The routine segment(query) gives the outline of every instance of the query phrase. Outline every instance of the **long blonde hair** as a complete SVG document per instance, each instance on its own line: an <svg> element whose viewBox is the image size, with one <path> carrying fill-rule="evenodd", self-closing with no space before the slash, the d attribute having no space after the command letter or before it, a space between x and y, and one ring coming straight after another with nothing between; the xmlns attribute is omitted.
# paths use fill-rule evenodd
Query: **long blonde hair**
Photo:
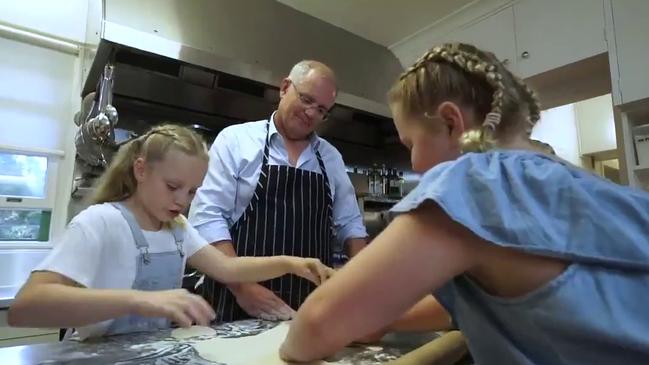
<svg viewBox="0 0 649 365"><path fill-rule="evenodd" d="M534 91L519 78L515 76L491 53L480 50L471 45L460 43L448 43L433 48L426 53L401 75L388 94L390 103L397 104L402 112L411 116L428 118L440 103L447 100L453 101L472 108L477 120L483 121L479 128L465 132L461 139L462 152L479 152L494 148L498 139L525 130L528 138L533 126L540 118L540 106Z"/></svg>
<svg viewBox="0 0 649 365"><path fill-rule="evenodd" d="M137 183L133 171L134 161L143 156L149 164L150 163L162 160L171 149L180 151L190 156L195 156L207 161L208 157L204 140L195 132L188 128L170 124L165 124L153 128L146 133L122 146L112 160L108 168L99 179L95 191L90 200L90 204L98 204L108 202L113 202L125 200L134 194L137 188Z"/></svg>

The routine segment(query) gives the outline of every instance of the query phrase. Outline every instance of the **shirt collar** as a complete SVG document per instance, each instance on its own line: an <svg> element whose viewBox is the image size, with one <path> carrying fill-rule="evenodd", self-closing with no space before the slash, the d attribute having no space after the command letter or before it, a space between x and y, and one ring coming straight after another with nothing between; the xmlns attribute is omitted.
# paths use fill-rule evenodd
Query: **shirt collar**
<svg viewBox="0 0 649 365"><path fill-rule="evenodd" d="M269 127L269 137L272 141L272 138L276 135L280 135L276 127L275 122L275 116L277 112L275 110L271 116ZM316 150L319 146L320 142L319 138L315 132L314 132L309 136L310 144L310 145L314 147Z"/></svg>

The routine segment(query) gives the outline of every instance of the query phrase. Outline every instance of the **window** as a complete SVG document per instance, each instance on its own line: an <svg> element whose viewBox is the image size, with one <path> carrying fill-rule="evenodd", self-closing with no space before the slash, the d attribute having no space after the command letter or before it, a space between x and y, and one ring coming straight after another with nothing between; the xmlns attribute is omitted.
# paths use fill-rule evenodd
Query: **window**
<svg viewBox="0 0 649 365"><path fill-rule="evenodd" d="M51 210L37 209L16 209L0 208L0 241L39 241L41 242L49 240L49 235L51 215Z"/></svg>
<svg viewBox="0 0 649 365"><path fill-rule="evenodd" d="M0 146L0 244L26 242L34 242L39 243L48 242L50 237L50 226L52 210L54 205L56 173L60 152L40 150L22 150L10 147Z"/></svg>
<svg viewBox="0 0 649 365"><path fill-rule="evenodd" d="M23 154L0 152L0 196L6 197L27 198L34 198L41 199L45 198L47 170L47 157L41 156L32 156Z"/></svg>

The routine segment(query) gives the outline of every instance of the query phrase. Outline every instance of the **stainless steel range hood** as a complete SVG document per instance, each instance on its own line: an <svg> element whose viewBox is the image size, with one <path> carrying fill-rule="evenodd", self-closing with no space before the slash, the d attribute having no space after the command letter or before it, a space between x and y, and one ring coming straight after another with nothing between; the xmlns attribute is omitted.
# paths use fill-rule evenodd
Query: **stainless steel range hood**
<svg viewBox="0 0 649 365"><path fill-rule="evenodd" d="M202 125L212 136L226 126L237 122L267 118L276 107L278 99L277 85L288 72L292 64L304 58L319 59L331 65L337 72L341 91L331 119L317 132L339 148L348 164L368 164L376 162L400 166L407 162L405 151L399 146L384 98L385 92L401 70L398 60L386 49L279 3L268 0L231 1L227 0L143 0L135 2L127 0L90 0L87 39L88 49L84 57L84 81L82 97L94 91L105 65L110 62L114 67L113 103L119 111L121 127L138 132L163 121Z"/></svg>

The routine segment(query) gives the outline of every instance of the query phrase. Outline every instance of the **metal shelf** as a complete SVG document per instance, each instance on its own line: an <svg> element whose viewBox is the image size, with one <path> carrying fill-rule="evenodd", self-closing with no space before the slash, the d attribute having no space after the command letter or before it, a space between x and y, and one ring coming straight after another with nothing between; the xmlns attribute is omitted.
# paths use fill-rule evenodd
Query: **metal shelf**
<svg viewBox="0 0 649 365"><path fill-rule="evenodd" d="M637 135L642 135L649 134L649 124L643 124L641 125L637 125L632 127L632 133L634 136Z"/></svg>
<svg viewBox="0 0 649 365"><path fill-rule="evenodd" d="M377 203L390 204L394 204L398 203L401 199L389 197L377 196L371 196L367 195L369 196L360 196L359 199L361 199L365 202L368 203Z"/></svg>
<svg viewBox="0 0 649 365"><path fill-rule="evenodd" d="M633 169L636 174L637 177L644 180L647 179L649 179L649 166L643 165L639 166L634 166L634 168Z"/></svg>

